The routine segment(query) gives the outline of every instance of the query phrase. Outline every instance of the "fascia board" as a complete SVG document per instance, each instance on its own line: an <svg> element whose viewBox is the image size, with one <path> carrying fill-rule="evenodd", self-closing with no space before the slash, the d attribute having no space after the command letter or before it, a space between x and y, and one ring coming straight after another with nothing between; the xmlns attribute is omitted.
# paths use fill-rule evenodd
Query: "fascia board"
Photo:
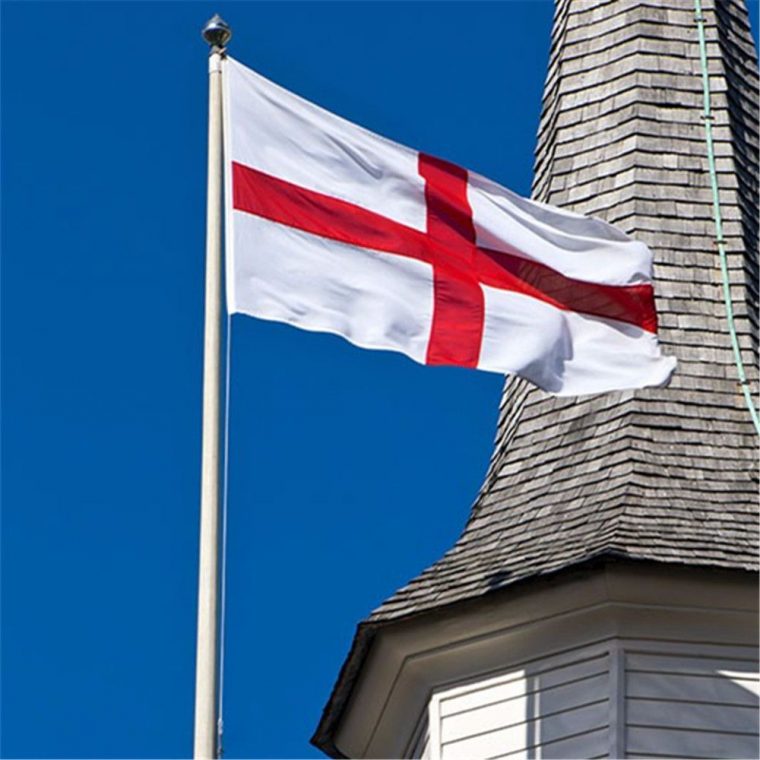
<svg viewBox="0 0 760 760"><path fill-rule="evenodd" d="M444 613L437 613L381 629L376 635L335 736L335 746L347 757L401 757L434 689L483 677L520 662L581 646L588 647L589 655L609 647L613 639L655 637L697 642L711 641L756 646L757 626L757 594L754 577L747 574L683 572L677 567L664 574L661 568L613 563L591 573L577 573L546 583L491 596L487 601Z"/></svg>

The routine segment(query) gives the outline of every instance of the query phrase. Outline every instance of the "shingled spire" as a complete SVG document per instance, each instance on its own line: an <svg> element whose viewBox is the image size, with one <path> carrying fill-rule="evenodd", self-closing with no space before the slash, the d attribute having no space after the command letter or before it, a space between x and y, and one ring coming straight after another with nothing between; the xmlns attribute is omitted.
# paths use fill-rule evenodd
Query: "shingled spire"
<svg viewBox="0 0 760 760"><path fill-rule="evenodd" d="M534 196L539 200L603 218L651 246L655 259L655 284L663 350L678 357L678 368L669 388L571 399L555 399L517 379L507 378L490 470L460 540L443 558L384 603L369 619L388 620L489 592L496 587L610 552L638 559L750 569L757 564L757 438L738 383L722 296L702 114L702 83L693 4L690 0L587 2L583 0L560 0L556 11L535 168ZM710 77L721 203L739 338L754 389L757 381L758 76L755 52L743 3L705 3Z"/></svg>
<svg viewBox="0 0 760 760"><path fill-rule="evenodd" d="M757 437L739 385L722 295L705 140L699 46L693 0L558 0L538 138L533 193L535 199L603 218L648 244L654 252L656 295L663 352L677 356L678 366L670 387L571 399L553 398L515 378L506 379L494 450L487 477L462 534L450 552L387 600L362 625L316 738L321 744L338 715L376 630L490 594L496 590L604 557L745 571L757 567ZM741 0L705 0L704 4L717 168L737 332L753 393L757 389L758 261L758 70L746 10Z"/></svg>

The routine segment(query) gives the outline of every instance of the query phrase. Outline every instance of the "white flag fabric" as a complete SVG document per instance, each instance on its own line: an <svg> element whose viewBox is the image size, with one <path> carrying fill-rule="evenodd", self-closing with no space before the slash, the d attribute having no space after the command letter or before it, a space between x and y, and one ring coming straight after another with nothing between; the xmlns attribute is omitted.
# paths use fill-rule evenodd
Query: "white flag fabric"
<svg viewBox="0 0 760 760"><path fill-rule="evenodd" d="M230 58L223 63L225 146L227 289L228 311L288 323L309 330L335 333L361 347L399 351L421 363L462 366L520 375L554 395L577 395L666 384L676 361L660 354L651 278L652 258L649 248L603 222L522 198L482 176L378 136L288 92Z"/></svg>

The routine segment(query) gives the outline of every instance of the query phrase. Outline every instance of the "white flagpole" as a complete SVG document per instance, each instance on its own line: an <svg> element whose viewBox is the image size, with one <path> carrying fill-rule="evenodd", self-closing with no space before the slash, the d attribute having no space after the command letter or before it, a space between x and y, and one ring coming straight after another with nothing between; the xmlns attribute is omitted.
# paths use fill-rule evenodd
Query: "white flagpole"
<svg viewBox="0 0 760 760"><path fill-rule="evenodd" d="M209 114L206 260L202 438L201 509L195 706L194 759L210 760L215 757L216 727L218 553L220 416L220 349L222 238L222 98L221 71L224 48L231 36L230 27L216 14L203 29L203 37L210 46L209 69Z"/></svg>

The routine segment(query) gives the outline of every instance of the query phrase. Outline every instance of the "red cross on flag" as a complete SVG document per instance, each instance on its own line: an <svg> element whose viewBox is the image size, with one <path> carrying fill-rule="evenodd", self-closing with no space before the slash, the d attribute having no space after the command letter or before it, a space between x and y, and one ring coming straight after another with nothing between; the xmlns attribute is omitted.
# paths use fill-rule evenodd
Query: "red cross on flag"
<svg viewBox="0 0 760 760"><path fill-rule="evenodd" d="M554 395L577 395L665 384L675 368L675 359L660 355L651 276L652 260L650 249L603 222L522 198L482 176L380 137L284 90L229 57L224 62L227 276L228 311L289 323L308 330L335 333L362 347L400 351L420 363L469 367L519 375Z"/></svg>

